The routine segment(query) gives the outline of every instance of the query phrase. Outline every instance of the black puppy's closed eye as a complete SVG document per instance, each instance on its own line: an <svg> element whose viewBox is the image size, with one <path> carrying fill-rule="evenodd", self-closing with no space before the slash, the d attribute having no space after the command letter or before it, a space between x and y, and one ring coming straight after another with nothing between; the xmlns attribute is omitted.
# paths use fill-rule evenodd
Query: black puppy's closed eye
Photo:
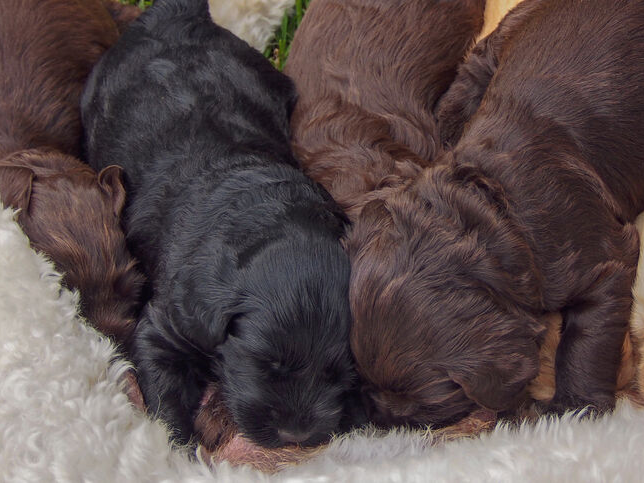
<svg viewBox="0 0 644 483"><path fill-rule="evenodd" d="M240 322L244 314L235 314L231 316L229 321L226 327L226 333L228 337L239 337L241 331L240 326Z"/></svg>
<svg viewBox="0 0 644 483"><path fill-rule="evenodd" d="M288 375L290 369L279 361L271 361L268 366L271 378L276 379L282 378Z"/></svg>

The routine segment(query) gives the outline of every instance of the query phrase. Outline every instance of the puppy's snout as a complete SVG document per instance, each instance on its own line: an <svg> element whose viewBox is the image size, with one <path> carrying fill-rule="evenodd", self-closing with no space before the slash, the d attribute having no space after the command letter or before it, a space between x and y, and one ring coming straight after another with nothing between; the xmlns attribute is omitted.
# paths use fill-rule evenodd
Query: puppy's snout
<svg viewBox="0 0 644 483"><path fill-rule="evenodd" d="M278 435L281 441L286 444L291 443L299 444L308 440L313 435L312 431L286 430L284 429L278 429Z"/></svg>

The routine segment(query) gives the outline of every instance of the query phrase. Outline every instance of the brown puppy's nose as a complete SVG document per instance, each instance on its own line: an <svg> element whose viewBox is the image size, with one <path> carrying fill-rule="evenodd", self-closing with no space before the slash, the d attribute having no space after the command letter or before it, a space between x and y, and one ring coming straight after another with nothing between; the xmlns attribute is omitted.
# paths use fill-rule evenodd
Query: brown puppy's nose
<svg viewBox="0 0 644 483"><path fill-rule="evenodd" d="M293 431L278 429L278 435L281 441L285 443L301 443L305 441L311 437L313 433L311 431L303 432L297 430Z"/></svg>

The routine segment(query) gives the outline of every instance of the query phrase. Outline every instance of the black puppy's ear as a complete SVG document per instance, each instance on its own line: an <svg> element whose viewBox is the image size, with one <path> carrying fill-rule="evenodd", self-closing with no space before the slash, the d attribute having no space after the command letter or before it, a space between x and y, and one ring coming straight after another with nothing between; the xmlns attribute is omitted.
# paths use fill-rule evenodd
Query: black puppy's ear
<svg viewBox="0 0 644 483"><path fill-rule="evenodd" d="M486 361L475 367L462 365L458 365L447 370L449 377L463 389L468 398L485 408L499 411L508 409L514 406L529 382L537 376L539 364L538 355L535 350L534 356L513 353L506 357L501 353L496 361Z"/></svg>
<svg viewBox="0 0 644 483"><path fill-rule="evenodd" d="M122 174L123 170L120 166L112 165L103 169L98 175L98 183L102 190L111 198L113 205L113 211L116 216L120 216L122 210L125 203L126 193L122 181Z"/></svg>
<svg viewBox="0 0 644 483"><path fill-rule="evenodd" d="M0 198L5 206L10 206L27 212L30 203L34 173L30 168L15 166L0 166Z"/></svg>

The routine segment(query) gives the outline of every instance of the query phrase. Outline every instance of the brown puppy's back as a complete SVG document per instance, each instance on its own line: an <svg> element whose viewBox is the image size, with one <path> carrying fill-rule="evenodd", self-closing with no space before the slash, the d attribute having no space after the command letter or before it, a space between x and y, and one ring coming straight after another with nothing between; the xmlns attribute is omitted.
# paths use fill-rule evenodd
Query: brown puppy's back
<svg viewBox="0 0 644 483"><path fill-rule="evenodd" d="M80 96L85 80L93 66L102 54L119 37L116 25L101 0L3 0L0 4L0 43L3 54L0 94L2 101L2 115L0 119L0 157L16 150L47 146L75 156L80 154L81 127L79 105ZM15 55L19 62L8 61L8 55Z"/></svg>
<svg viewBox="0 0 644 483"><path fill-rule="evenodd" d="M644 206L644 131L644 9L641 2L617 1L525 0L502 21L498 29L475 48L441 102L450 108L440 111L449 126L455 115L465 114L449 142L457 143L444 167L427 170L411 190L428 208L428 237L439 237L439 223L454 222L444 230L481 252L466 252L443 266L446 272L463 276L461 285L448 296L438 295L434 286L424 292L427 299L433 302L438 322L459 310L472 310L476 307L462 296L470 286L488 291L485 299L497 306L488 312L500 320L505 310L521 315L514 327L544 312L563 311L564 329L556 358L557 386L551 409L558 411L591 405L603 410L613 406L620 354L630 310L630 294L637 258L637 233L630 223ZM515 371L503 375L498 363L513 360L512 348L523 341L539 341L538 334L518 339L502 350L502 337L493 337L490 330L489 350L497 354L489 372L483 364L455 377L470 397L484 406L508 407L513 392L506 381ZM475 347L456 332L452 333L462 349ZM431 257L427 266L439 265L438 257ZM443 258L456 255L456 250L448 250ZM519 379L529 380L532 370Z"/></svg>
<svg viewBox="0 0 644 483"><path fill-rule="evenodd" d="M295 36L285 71L296 83L299 99L292 117L293 146L307 174L323 184L353 219L368 201L385 196L418 174L420 167L429 165L437 153L437 133L432 111L436 102L454 78L456 67L482 25L484 0L465 0L456 2L369 0L354 2L316 0L309 8Z"/></svg>

